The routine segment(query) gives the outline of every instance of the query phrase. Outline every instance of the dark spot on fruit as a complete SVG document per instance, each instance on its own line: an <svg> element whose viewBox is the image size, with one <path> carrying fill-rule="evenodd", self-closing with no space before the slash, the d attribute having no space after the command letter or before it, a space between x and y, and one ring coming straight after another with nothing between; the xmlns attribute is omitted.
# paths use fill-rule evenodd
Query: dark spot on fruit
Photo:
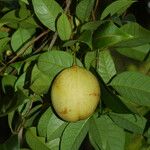
<svg viewBox="0 0 150 150"><path fill-rule="evenodd" d="M68 109L66 108L65 108L59 113L63 114L67 114L68 113Z"/></svg>
<svg viewBox="0 0 150 150"><path fill-rule="evenodd" d="M90 92L89 96L98 96L99 94L95 92L91 93Z"/></svg>

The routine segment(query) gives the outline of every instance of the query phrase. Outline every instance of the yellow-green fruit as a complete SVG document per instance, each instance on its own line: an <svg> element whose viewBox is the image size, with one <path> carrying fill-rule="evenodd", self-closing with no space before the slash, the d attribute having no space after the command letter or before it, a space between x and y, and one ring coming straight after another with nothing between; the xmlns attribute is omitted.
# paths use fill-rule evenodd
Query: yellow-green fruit
<svg viewBox="0 0 150 150"><path fill-rule="evenodd" d="M95 110L99 102L100 98L100 87L98 81L94 75L90 72L83 68L78 66L73 66L71 67L66 69L61 72L55 79L52 86L51 93L51 97L53 106L57 114L64 120L73 122L84 119L88 118Z"/></svg>

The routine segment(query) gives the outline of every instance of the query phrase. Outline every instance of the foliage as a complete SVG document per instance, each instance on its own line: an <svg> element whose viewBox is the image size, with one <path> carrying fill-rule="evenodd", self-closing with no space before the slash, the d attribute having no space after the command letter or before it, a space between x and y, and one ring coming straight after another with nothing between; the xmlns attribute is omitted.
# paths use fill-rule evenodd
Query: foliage
<svg viewBox="0 0 150 150"><path fill-rule="evenodd" d="M48 0L18 0L2 1L0 3L0 92L0 117L4 116L8 118L8 123L11 130L11 135L9 139L0 145L1 150L19 149L46 150L75 150L82 149L82 143L90 142L94 150L146 150L150 149L150 135L149 124L150 102L150 31L139 24L134 20L128 19L128 10L135 1L133 0L117 0L107 4L102 7L99 0L79 0L75 1L69 0L64 1ZM76 59L78 65L84 67L94 73L100 82L102 95L101 102L95 112L92 116L84 120L72 123L61 120L55 113L52 107L50 92L53 80L59 72L65 68L70 67Z"/></svg>

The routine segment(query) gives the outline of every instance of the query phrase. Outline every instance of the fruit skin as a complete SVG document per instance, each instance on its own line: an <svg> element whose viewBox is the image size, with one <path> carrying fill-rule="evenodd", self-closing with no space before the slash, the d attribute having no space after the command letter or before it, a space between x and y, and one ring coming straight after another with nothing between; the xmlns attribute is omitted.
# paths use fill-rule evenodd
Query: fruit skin
<svg viewBox="0 0 150 150"><path fill-rule="evenodd" d="M92 115L96 108L100 100L100 86L97 79L96 78L92 73L81 67L75 65L69 68L65 69L60 73L58 75L55 79L52 85L51 92L51 98L53 106L57 114L64 120L72 122L85 119Z"/></svg>

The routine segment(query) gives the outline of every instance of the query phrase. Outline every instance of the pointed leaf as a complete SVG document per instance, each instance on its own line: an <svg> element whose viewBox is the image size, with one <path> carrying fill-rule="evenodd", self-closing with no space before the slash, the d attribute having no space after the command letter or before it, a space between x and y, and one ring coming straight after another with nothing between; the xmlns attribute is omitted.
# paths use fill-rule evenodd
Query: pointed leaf
<svg viewBox="0 0 150 150"><path fill-rule="evenodd" d="M145 106L149 106L150 108L150 99L149 101L150 95L150 77L149 77L137 72L131 72L127 71L117 75L112 81L110 84L120 95L124 97L129 99L131 101L137 104Z"/></svg>
<svg viewBox="0 0 150 150"><path fill-rule="evenodd" d="M57 28L58 34L61 40L69 40L71 36L72 30L71 25L68 18L66 14L62 14L58 19L57 24Z"/></svg>
<svg viewBox="0 0 150 150"><path fill-rule="evenodd" d="M101 20L102 20L110 14L112 16L115 14L121 15L124 11L125 12L126 9L132 5L132 3L136 2L132 0L118 0L116 1L115 1L105 8L106 9L102 12L101 16Z"/></svg>
<svg viewBox="0 0 150 150"><path fill-rule="evenodd" d="M59 4L54 0L32 0L33 5L34 9L35 12L40 21L47 27L53 31L55 31L55 21L59 13L61 13L63 11Z"/></svg>
<svg viewBox="0 0 150 150"><path fill-rule="evenodd" d="M122 41L129 39L130 39L134 36L132 36L126 33L121 30L112 22L107 21L105 22L99 26L95 32L94 31L93 38L93 47L96 48L105 48L113 46Z"/></svg>
<svg viewBox="0 0 150 150"><path fill-rule="evenodd" d="M70 123L66 128L63 134L61 142L61 150L71 150L69 149L78 150L80 146L80 145L85 137L88 131L89 125L89 119L86 120L80 121L79 121L75 123Z"/></svg>

